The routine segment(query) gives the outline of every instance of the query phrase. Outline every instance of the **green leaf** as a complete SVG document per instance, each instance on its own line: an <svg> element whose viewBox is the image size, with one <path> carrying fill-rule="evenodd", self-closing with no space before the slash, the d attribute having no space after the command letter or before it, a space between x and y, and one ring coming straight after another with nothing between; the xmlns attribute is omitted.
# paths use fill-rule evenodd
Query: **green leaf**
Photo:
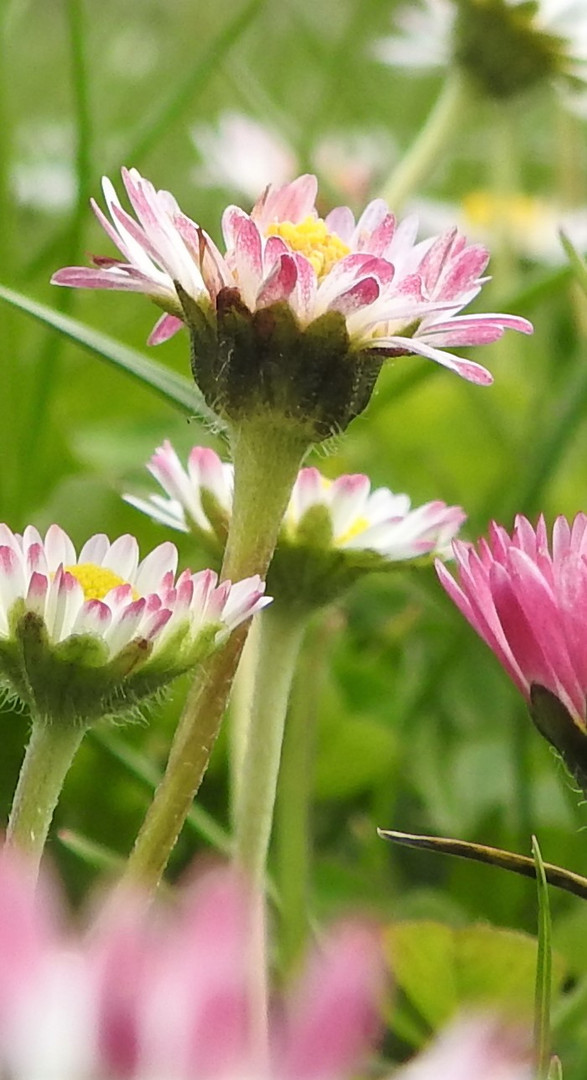
<svg viewBox="0 0 587 1080"><path fill-rule="evenodd" d="M170 404L189 416L196 416L219 427L219 421L205 403L201 394L192 381L166 368L158 362L144 356L139 352L92 328L69 316L59 313L48 307L21 294L0 285L0 298L39 321L50 327L107 363L116 367L152 390Z"/></svg>
<svg viewBox="0 0 587 1080"><path fill-rule="evenodd" d="M455 928L429 920L397 922L385 931L385 950L395 983L405 994L410 1004L433 1031L445 1024L457 1011L488 1008L512 1015L531 1018L535 986L536 940L524 933L483 925ZM560 986L565 974L563 961L556 957L554 966L556 987Z"/></svg>
<svg viewBox="0 0 587 1080"><path fill-rule="evenodd" d="M538 1080L548 1080L550 1073L550 1048L551 1038L550 1031L551 1025L550 1020L552 985L552 931L547 881L545 869L537 839L533 836L532 847L536 870L539 915L538 922L538 948L535 989L534 1038L534 1043Z"/></svg>

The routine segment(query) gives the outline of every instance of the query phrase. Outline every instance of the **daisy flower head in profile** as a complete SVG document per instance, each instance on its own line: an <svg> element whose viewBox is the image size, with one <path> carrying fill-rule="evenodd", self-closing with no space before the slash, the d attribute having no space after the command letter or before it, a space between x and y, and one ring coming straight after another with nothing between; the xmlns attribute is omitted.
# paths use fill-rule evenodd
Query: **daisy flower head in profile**
<svg viewBox="0 0 587 1080"><path fill-rule="evenodd" d="M569 769L583 788L587 787L587 598L587 515L579 513L571 524L563 517L557 518L550 537L542 516L535 528L520 514L511 535L500 525L492 523L487 539L483 538L475 545L457 541L453 544L456 563L456 578L441 563L436 566L443 587L473 628L489 646L527 702L533 720L540 733L558 750Z"/></svg>
<svg viewBox="0 0 587 1080"><path fill-rule="evenodd" d="M587 88L587 9L582 0L538 0L528 3L523 0L417 0L417 2L400 8L396 17L397 32L379 40L373 49L377 58L395 67L415 71L456 66L465 72L477 88L490 97L502 100L548 80L564 91L571 105L575 96L579 103Z"/></svg>
<svg viewBox="0 0 587 1080"><path fill-rule="evenodd" d="M209 569L193 575L188 569L177 576L178 553L173 543L165 542L140 561L137 540L128 534L111 543L104 534L97 534L85 543L78 554L66 532L52 524L44 539L32 525L20 535L0 524L0 677L7 692L23 701L37 720L85 726L103 717L131 713L134 706L150 698L217 648L241 622L267 604L263 583L256 577L236 583L218 583L216 574Z"/></svg>
<svg viewBox="0 0 587 1080"><path fill-rule="evenodd" d="M460 314L482 289L489 253L481 245L470 245L455 227L423 241L416 240L418 224L413 217L399 222L382 199L372 200L357 221L349 207L338 207L321 219L316 208L317 180L308 173L282 186L268 186L249 213L229 205L222 218L223 253L201 227L185 215L168 192L157 190L134 169L123 171L123 180L135 217L123 209L109 180L103 184L111 221L95 203L97 217L123 258L95 257L93 268L71 267L56 272L53 283L69 286L126 290L145 293L165 310L148 340L162 342L187 322L191 334L193 375L209 406L230 424L253 416L301 430L308 441L319 441L342 429L366 407L385 358L421 354L475 383L490 384L490 372L476 363L453 354L450 349L494 342L507 328L530 334L532 327L524 318L501 314Z"/></svg>
<svg viewBox="0 0 587 1080"><path fill-rule="evenodd" d="M451 554L451 544L466 517L462 509L437 500L413 508L407 494L395 494L386 488L373 489L367 475L343 475L331 482L316 468L302 468L297 475L282 524L268 578L270 594L292 607L318 608L338 596L358 578L369 572L386 571L406 563L425 564L435 557L445 558ZM232 511L234 475L232 464L222 462L213 449L193 447L184 468L169 440L154 452L146 466L165 494L149 494L147 498L124 495L126 501L165 526L193 534L201 546L221 557Z"/></svg>

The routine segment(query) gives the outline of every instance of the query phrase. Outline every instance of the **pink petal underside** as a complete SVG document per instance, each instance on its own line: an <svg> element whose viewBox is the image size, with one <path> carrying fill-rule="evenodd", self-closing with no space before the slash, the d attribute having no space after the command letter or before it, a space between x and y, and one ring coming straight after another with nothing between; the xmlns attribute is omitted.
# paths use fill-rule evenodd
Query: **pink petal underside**
<svg viewBox="0 0 587 1080"><path fill-rule="evenodd" d="M99 223L114 245L122 253L126 260L130 263L134 262L133 253L123 234L122 235L108 219L96 201L92 197L90 204L95 215ZM119 205L114 199L108 198L108 203L111 215L113 211L113 207Z"/></svg>
<svg viewBox="0 0 587 1080"><path fill-rule="evenodd" d="M530 618L520 602L520 588L515 588L515 582L506 569L495 563L490 572L490 583L496 610L511 650L528 684L537 683L569 701L553 660L553 654L558 652L557 647L552 651L554 637L549 628L542 626L536 608L536 591L525 606L530 612ZM572 689L576 692L576 679L574 679ZM565 667L569 667L567 658ZM574 698L570 697L571 706ZM537 617L535 622L533 616Z"/></svg>
<svg viewBox="0 0 587 1080"><path fill-rule="evenodd" d="M349 474L337 478L328 491L332 518L334 535L339 536L347 532L358 517L364 516L366 503L370 490L370 481L368 477L361 474Z"/></svg>
<svg viewBox="0 0 587 1080"><path fill-rule="evenodd" d="M359 309L374 302L380 296L380 287L375 278L369 277L358 282L345 292L341 294L329 303L328 310L337 311L346 316Z"/></svg>
<svg viewBox="0 0 587 1080"><path fill-rule="evenodd" d="M261 281L263 269L263 254L261 237L258 228L250 218L245 217L241 222L235 241L234 256L240 287L246 290L246 283L256 286Z"/></svg>
<svg viewBox="0 0 587 1080"><path fill-rule="evenodd" d="M131 268L126 269L114 270L75 266L61 269L54 274L51 279L52 284L77 288L106 289L140 292L149 294L157 291L151 279L137 271L131 272Z"/></svg>
<svg viewBox="0 0 587 1080"><path fill-rule="evenodd" d="M153 592L157 592L166 574L171 571L174 575L177 569L178 555L177 549L173 543L167 541L159 545L145 558L139 566L134 579L134 585L137 592L142 595Z"/></svg>
<svg viewBox="0 0 587 1080"><path fill-rule="evenodd" d="M236 206L230 205L224 211L222 217L222 230L223 236L227 250L231 250L235 247L240 229L245 220L249 220L249 216L243 210Z"/></svg>
<svg viewBox="0 0 587 1080"><path fill-rule="evenodd" d="M221 288L234 285L234 280L231 272L218 248L209 235L204 230L199 229L200 239L199 260L201 273L206 287L212 298L216 297Z"/></svg>
<svg viewBox="0 0 587 1080"><path fill-rule="evenodd" d="M316 467L306 467L299 471L290 500L290 508L293 514L294 520L299 521L309 507L317 503L325 501L325 490L322 475Z"/></svg>
<svg viewBox="0 0 587 1080"><path fill-rule="evenodd" d="M211 570L204 570L193 575L192 580L194 590L192 604L194 610L202 609L206 609L210 599L216 588L218 579L216 573Z"/></svg>
<svg viewBox="0 0 587 1080"><path fill-rule="evenodd" d="M67 534L58 525L52 524L47 531L45 539L45 550L49 567L54 572L61 563L65 566L75 564L77 560L74 546Z"/></svg>
<svg viewBox="0 0 587 1080"><path fill-rule="evenodd" d="M46 575L35 571L31 575L29 582L26 598L26 603L27 609L40 615L44 615L45 604L49 583L49 581Z"/></svg>
<svg viewBox="0 0 587 1080"><path fill-rule="evenodd" d="M486 249L480 246L471 246L462 251L459 256L446 266L439 282L439 288L444 299L456 299L475 285L489 261L489 254Z"/></svg>
<svg viewBox="0 0 587 1080"><path fill-rule="evenodd" d="M355 228L355 222L354 215L348 206L342 206L334 209L325 217L325 224L329 232L334 233L345 243L350 244Z"/></svg>
<svg viewBox="0 0 587 1080"><path fill-rule="evenodd" d="M115 904L102 913L97 934L95 929L90 942L91 956L90 962L96 981L96 1026L98 1034L98 1054L102 1069L106 1075L129 1077L139 1074L141 1053L139 1029L139 1019L146 988L153 977L153 970L151 964L153 944L146 931L144 905L130 897L119 895Z"/></svg>
<svg viewBox="0 0 587 1080"><path fill-rule="evenodd" d="M561 610L553 584L545 578L531 558L518 549L512 548L510 552L509 565L511 586L532 628L532 632L543 653L548 656L549 664L555 672L558 682L564 686L570 699L582 710L584 699L583 688L573 667L564 633L564 611Z"/></svg>
<svg viewBox="0 0 587 1080"><path fill-rule="evenodd" d="M458 230L454 227L435 239L423 257L418 267L418 271L421 275L427 289L430 294L434 293L447 258L453 246Z"/></svg>
<svg viewBox="0 0 587 1080"><path fill-rule="evenodd" d="M388 223L390 219L395 223L395 219L389 210L387 203L382 198L376 198L367 204L359 218L355 229L354 244L356 250L366 250L363 242L384 224Z"/></svg>
<svg viewBox="0 0 587 1080"><path fill-rule="evenodd" d="M168 340L184 327L183 320L170 314L165 313L157 321L147 340L147 345L154 346L161 344Z"/></svg>
<svg viewBox="0 0 587 1080"><path fill-rule="evenodd" d="M495 608L495 604L489 582L489 570L483 566L471 545L455 540L453 547L459 568L460 586L456 583L442 562L436 560L436 569L441 583L461 612L480 636L492 650L512 680L526 697L529 692L529 685L513 654Z"/></svg>
<svg viewBox="0 0 587 1080"><path fill-rule="evenodd" d="M287 221L297 225L306 218L315 214L315 204L318 188L316 176L310 174L304 174L293 181L277 189L272 186L268 188L255 205L251 215L263 231L270 223Z"/></svg>
<svg viewBox="0 0 587 1080"><path fill-rule="evenodd" d="M367 229L360 230L360 226L357 227L357 232L359 236L356 246L357 250L368 252L376 256L384 256L390 245L393 239L396 226L396 220L393 215L387 212L383 218L370 233Z"/></svg>
<svg viewBox="0 0 587 1080"><path fill-rule="evenodd" d="M263 283L257 295L257 307L263 307L281 301L287 300L296 286L298 274L295 260L288 254L283 254L274 265L269 275Z"/></svg>
<svg viewBox="0 0 587 1080"><path fill-rule="evenodd" d="M388 345L392 347L396 346L405 349L406 354L414 354L421 355L436 362L454 372L466 380L479 385L487 386L493 384L493 378L489 371L480 365L470 361L461 359L453 354L431 347L417 337L411 338L404 338L396 336L376 340L376 347Z"/></svg>
<svg viewBox="0 0 587 1080"><path fill-rule="evenodd" d="M317 288L317 279L315 271L307 259L296 252L293 257L296 263L297 277L296 287L292 293L290 301L293 309L303 320L311 318L316 300Z"/></svg>
<svg viewBox="0 0 587 1080"><path fill-rule="evenodd" d="M491 521L489 528L489 540L491 551L492 560L494 559L504 564L507 562L507 556L511 542L509 535L503 526L499 525L494 521Z"/></svg>
<svg viewBox="0 0 587 1080"><path fill-rule="evenodd" d="M578 554L587 555L587 515L580 513L576 515L571 527L571 548Z"/></svg>
<svg viewBox="0 0 587 1080"><path fill-rule="evenodd" d="M556 569L556 596L566 642L574 671L584 694L587 690L587 635L585 631L585 613L587 609L587 563L584 557L573 553L560 557Z"/></svg>
<svg viewBox="0 0 587 1080"><path fill-rule="evenodd" d="M157 218L153 214L149 226L161 243L157 247L151 238L137 222L122 207L114 206L112 210L113 215L117 220L136 242L147 256L158 268L162 268L169 273L173 273L166 259L165 255L169 241L164 234Z"/></svg>

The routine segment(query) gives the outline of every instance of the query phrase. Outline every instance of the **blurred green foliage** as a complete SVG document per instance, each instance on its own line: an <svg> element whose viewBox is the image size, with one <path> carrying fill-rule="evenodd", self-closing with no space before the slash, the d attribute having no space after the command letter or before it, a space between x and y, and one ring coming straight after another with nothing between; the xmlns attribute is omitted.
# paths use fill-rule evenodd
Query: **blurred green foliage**
<svg viewBox="0 0 587 1080"><path fill-rule="evenodd" d="M235 193L197 184L198 155L189 130L215 121L224 109L241 110L278 128L295 149L303 168L324 135L377 131L390 140L389 169L414 138L439 90L440 79L395 72L372 59L372 40L390 29L393 4L375 0L229 2L84 0L4 0L1 10L0 280L5 285L77 318L142 353L156 313L142 297L52 289L47 282L55 268L85 259L86 250L112 254L86 203L105 171L115 180L120 164L135 165L157 185L172 190L183 208L219 239L220 212ZM323 675L308 705L317 730L313 786L311 911L318 918L361 902L394 922L400 968L418 924L400 919L442 922L453 960L481 930L466 928L480 920L510 929L491 939L487 981L481 951L474 959L474 980L498 982L503 954L506 969L536 929L535 887L503 872L408 850L395 850L376 837L376 826L450 835L530 853L530 833L538 834L544 858L587 874L586 816L560 764L532 729L523 704L494 659L448 602L431 571L370 580L352 592L331 623L322 654ZM494 347L470 351L496 375L492 389L474 387L429 363L409 357L384 371L370 409L315 462L329 475L359 471L420 503L435 498L464 505L469 517L465 535L475 538L493 517L510 527L514 513L572 514L587 507L587 312L567 270L527 262L511 252L496 262L478 308L520 313L536 322L534 338L506 337ZM14 528L59 522L78 544L95 531L136 533L145 552L167 535L120 499L121 491L149 488L143 463L166 436L183 456L198 441L224 451L222 440L139 384L5 304L0 311L0 516ZM94 877L92 866L58 842L58 828L67 828L122 855L129 850L148 803L150 786L95 739L88 738L67 779L50 846L74 898L81 899ZM574 194L581 193L586 161L584 131L553 96L542 91L509 107L520 189L569 201L569 177L561 166L574 132ZM420 194L459 202L470 189L493 185L500 113L481 107L463 121ZM554 936L569 1001L587 984L587 911L578 899L552 894ZM186 688L184 680L147 721L116 733L161 770ZM5 711L1 718L0 811L5 821L27 734L26 717ZM557 997L565 1078L579 1077L587 1048L587 1010L566 1011ZM201 793L201 804L221 826L228 825L226 735L222 735ZM432 972L434 950L426 944L421 959L430 966L426 980L445 979L445 997L420 1015L431 1025L451 1012L448 960ZM181 334L151 354L171 371L189 375L187 339ZM175 874L207 843L186 828L173 857ZM204 565L188 537L176 536L183 565ZM417 992L400 973L402 990L415 1001Z"/></svg>

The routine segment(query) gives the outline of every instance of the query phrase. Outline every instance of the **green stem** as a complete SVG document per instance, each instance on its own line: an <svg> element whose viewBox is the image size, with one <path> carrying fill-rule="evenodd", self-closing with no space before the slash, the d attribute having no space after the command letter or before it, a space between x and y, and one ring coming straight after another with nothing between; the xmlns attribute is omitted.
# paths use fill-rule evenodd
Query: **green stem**
<svg viewBox="0 0 587 1080"><path fill-rule="evenodd" d="M289 609L280 609L278 604L262 615L255 687L236 817L235 859L246 870L256 889L262 888L271 833L285 722L290 690L301 641L307 620L306 616L293 615Z"/></svg>
<svg viewBox="0 0 587 1080"><path fill-rule="evenodd" d="M249 723L251 713L258 653L258 641L260 620L253 620L243 651L232 690L229 715L229 733L230 737L229 760L230 816L234 826L239 799L239 786L243 771Z"/></svg>
<svg viewBox="0 0 587 1080"><path fill-rule="evenodd" d="M48 724L35 720L16 788L7 830L7 845L19 848L29 856L31 866L34 870L38 868L55 808L67 773L85 733L84 726Z"/></svg>
<svg viewBox="0 0 587 1080"><path fill-rule="evenodd" d="M246 624L232 634L228 640L199 670L186 702L173 742L165 774L156 792L127 864L126 877L152 887L158 884L207 767L226 707L248 629ZM235 485L232 516L221 577L235 581L256 573L264 578L272 556L283 516L307 443L301 443L298 432L250 420L231 433L232 453L235 471Z"/></svg>
<svg viewBox="0 0 587 1080"><path fill-rule="evenodd" d="M275 843L277 887L280 900L280 967L286 978L294 968L303 949L308 929L308 888L310 876L309 866L311 846L310 829L310 799L312 791L318 704L327 664L327 656L333 636L338 630L338 613L331 610L306 636L306 643L297 670L288 713L283 746L275 824ZM308 695L308 687L312 687L312 693Z"/></svg>
<svg viewBox="0 0 587 1080"><path fill-rule="evenodd" d="M456 70L451 72L424 125L413 143L383 187L381 195L395 211L399 210L408 197L415 193L427 180L440 159L445 146L460 128L463 116L470 107L474 91L466 77L460 72Z"/></svg>

